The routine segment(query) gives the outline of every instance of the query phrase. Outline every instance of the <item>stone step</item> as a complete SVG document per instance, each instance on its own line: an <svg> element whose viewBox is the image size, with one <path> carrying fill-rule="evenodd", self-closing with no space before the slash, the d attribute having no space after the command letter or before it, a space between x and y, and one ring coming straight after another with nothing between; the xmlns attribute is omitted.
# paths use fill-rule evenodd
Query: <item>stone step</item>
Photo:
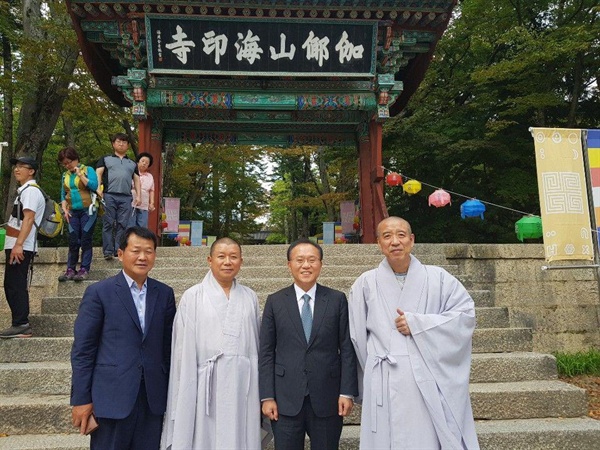
<svg viewBox="0 0 600 450"><path fill-rule="evenodd" d="M587 414L587 398L584 390L563 382L552 380L498 383L475 383L470 386L473 414L476 419L495 420L523 419L551 417L579 417ZM71 433L69 395L28 395L0 396L0 429L7 434L40 433ZM359 423L360 407L349 417L350 423Z"/></svg>
<svg viewBox="0 0 600 450"><path fill-rule="evenodd" d="M83 286L78 294L71 296L49 297L45 297L42 301L41 314L76 314L84 291ZM476 307L494 307L492 292L484 290L470 292ZM258 298L263 305L267 297L272 292L257 292ZM175 293L176 301L178 302L184 291L177 286Z"/></svg>
<svg viewBox="0 0 600 450"><path fill-rule="evenodd" d="M472 360L471 383L532 381L530 380L556 380L556 365L554 356L534 353L503 353L501 354L474 354ZM47 395L68 395L70 391L71 366L68 360L55 361L0 364L0 395L18 395L22 394Z"/></svg>
<svg viewBox="0 0 600 450"><path fill-rule="evenodd" d="M49 361L69 361L73 337L57 337L53 338L41 337L33 337L22 339L0 339L0 363L40 362Z"/></svg>
<svg viewBox="0 0 600 450"><path fill-rule="evenodd" d="M290 285L293 281L291 276L284 276L273 278L250 278L242 276L238 277L239 282L249 287L257 292L267 292L272 293ZM61 282L57 292L57 296L74 296L81 295L88 286L95 282L89 279L81 282ZM167 283L175 288L176 297L179 298L183 292L201 281L202 276L190 277L187 273L174 279L169 279ZM320 277L318 282L324 285L347 293L356 279L356 277ZM459 276L459 281L460 279L468 290L471 279L466 276Z"/></svg>
<svg viewBox="0 0 600 450"><path fill-rule="evenodd" d="M558 418L571 417L579 417L587 415L587 395L585 390L557 380L534 380L530 381L491 383L472 383L469 387L474 419L497 420L522 419L552 417ZM360 424L361 407L357 405L349 416L344 419L346 424Z"/></svg>
<svg viewBox="0 0 600 450"><path fill-rule="evenodd" d="M36 337L21 339L0 339L0 363L5 362L58 361L65 361L69 360L72 341L72 337L41 337L34 328L33 332ZM497 328L493 329L475 329L473 341L473 353L526 352L532 350L532 337L530 329L508 328Z"/></svg>
<svg viewBox="0 0 600 450"><path fill-rule="evenodd" d="M68 395L21 395L17 396L0 396L0 430L5 434L38 434L73 433L74 429L71 424L71 409Z"/></svg>
<svg viewBox="0 0 600 450"><path fill-rule="evenodd" d="M514 382L538 380L557 380L556 360L553 355L529 352L516 352L514 353L476 353L472 355L470 383Z"/></svg>
<svg viewBox="0 0 600 450"><path fill-rule="evenodd" d="M510 324L508 308L504 307L487 307L477 308L476 306L476 318L477 328L481 329L484 328L508 328Z"/></svg>
<svg viewBox="0 0 600 450"><path fill-rule="evenodd" d="M0 450L88 450L90 445L90 437L77 434L27 434L25 435L13 435L4 437L0 437Z"/></svg>
<svg viewBox="0 0 600 450"><path fill-rule="evenodd" d="M474 333L472 353L486 353L509 352L529 352L533 350L533 341L532 330L529 328L489 328L485 329L476 329Z"/></svg>
<svg viewBox="0 0 600 450"><path fill-rule="evenodd" d="M0 395L70 395L71 373L70 361L48 361L46 362L8 363L0 364Z"/></svg>
<svg viewBox="0 0 600 450"><path fill-rule="evenodd" d="M476 428L481 450L513 450L517 449L538 450L597 450L600 437L600 421L587 418L576 418L562 419L549 418L543 419L484 421L476 421ZM89 450L89 437L72 434L50 435L13 435L0 438L0 450ZM358 450L359 442L360 426L344 426L340 442L340 448L347 450ZM306 450L310 448L307 441Z"/></svg>
<svg viewBox="0 0 600 450"><path fill-rule="evenodd" d="M481 450L597 450L600 437L600 421L587 418L551 419L508 420L502 421L476 421L476 429ZM340 440L340 449L349 450L359 450L360 426L356 425L345 425ZM305 444L305 450L311 449L308 439ZM266 450L273 450L272 442Z"/></svg>
<svg viewBox="0 0 600 450"><path fill-rule="evenodd" d="M197 279L199 281L205 276L209 268L205 265L201 267L190 266L180 267L175 266L154 268L150 274L153 278L160 280ZM289 273L287 266L283 265L248 266L244 265L241 269L238 278L242 279L255 278L279 278ZM374 267L367 265L324 265L321 272L321 277L352 277L356 278ZM95 281L104 279L117 274L120 269L116 268L95 268L90 273L89 280ZM458 270L458 266L442 266L450 273L456 273ZM59 289L65 284L61 282Z"/></svg>
<svg viewBox="0 0 600 450"><path fill-rule="evenodd" d="M79 302L77 299L72 302L72 310L76 313L70 314L53 314L31 315L30 322L36 336L43 337L49 337L72 336L73 332L73 327ZM477 328L507 328L509 325L508 316L508 312L506 308L479 308L476 310L477 318ZM261 307L265 304L262 302Z"/></svg>
<svg viewBox="0 0 600 450"><path fill-rule="evenodd" d="M481 450L512 450L516 449L539 450L597 450L600 442L600 421L585 417L579 418L546 418L510 420L476 421L476 429Z"/></svg>
<svg viewBox="0 0 600 450"><path fill-rule="evenodd" d="M475 383L470 385L471 399L474 417L478 419L495 420L541 418L548 417L578 417L587 415L587 395L585 390L557 380L534 380L530 381L491 383Z"/></svg>

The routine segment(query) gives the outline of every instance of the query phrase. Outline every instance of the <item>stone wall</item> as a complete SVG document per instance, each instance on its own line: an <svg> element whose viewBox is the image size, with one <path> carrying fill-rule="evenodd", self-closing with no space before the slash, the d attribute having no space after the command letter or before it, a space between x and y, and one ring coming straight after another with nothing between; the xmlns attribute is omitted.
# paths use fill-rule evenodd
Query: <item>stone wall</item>
<svg viewBox="0 0 600 450"><path fill-rule="evenodd" d="M448 245L445 249L448 263L459 265L458 272L465 274L472 289L492 289L496 306L509 307L511 326L533 328L534 351L545 353L559 351L571 352L600 347L600 303L597 268L542 270L542 266L569 266L585 264L593 264L579 261L546 263L544 257L542 244L487 245L483 244Z"/></svg>

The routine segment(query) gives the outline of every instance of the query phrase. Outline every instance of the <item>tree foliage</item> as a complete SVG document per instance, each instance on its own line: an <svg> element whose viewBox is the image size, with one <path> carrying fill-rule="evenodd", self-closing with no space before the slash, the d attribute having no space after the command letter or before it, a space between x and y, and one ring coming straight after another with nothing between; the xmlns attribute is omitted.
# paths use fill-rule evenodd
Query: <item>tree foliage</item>
<svg viewBox="0 0 600 450"><path fill-rule="evenodd" d="M287 237L287 242L321 233L323 221L340 221L339 203L344 200L355 199L357 195L357 169L356 150L347 148L303 147L294 147L286 149L272 149L271 158L274 165L274 184L271 191L269 224L272 230Z"/></svg>
<svg viewBox="0 0 600 450"><path fill-rule="evenodd" d="M264 179L262 159L263 153L259 148L248 146L226 146L207 144L197 145L179 145L173 154L173 160L164 176L166 182L163 195L181 198L181 220L204 220L204 234L219 236L235 236L243 240L247 234L256 231L261 227L256 220L265 213L266 203L265 191L259 180Z"/></svg>
<svg viewBox="0 0 600 450"><path fill-rule="evenodd" d="M427 186L419 196L409 197L392 188L387 189L386 199L390 213L402 215L411 221L421 241L436 242L515 242L514 222L520 218L520 211L539 214L539 206L533 145L529 127L560 127L597 128L600 121L598 75L600 66L599 11L597 1L540 1L468 0L460 3L456 16L439 44L425 80L403 113L389 122L384 129L384 159L387 167L431 185L489 202L484 223L477 219L460 220L459 206L466 198L453 195L453 205L442 209L428 207L424 197L434 190Z"/></svg>

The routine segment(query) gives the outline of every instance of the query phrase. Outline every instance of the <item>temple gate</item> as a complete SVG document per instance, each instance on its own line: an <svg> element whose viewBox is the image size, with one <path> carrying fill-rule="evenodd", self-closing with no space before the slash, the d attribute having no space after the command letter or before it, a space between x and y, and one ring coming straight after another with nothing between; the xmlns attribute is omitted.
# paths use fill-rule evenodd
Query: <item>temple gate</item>
<svg viewBox="0 0 600 450"><path fill-rule="evenodd" d="M162 187L161 153L167 143L216 143L223 144L356 146L359 161L360 215L364 243L375 242L375 225L388 215L383 193L382 140L382 122L402 110L422 80L436 45L447 25L457 0L285 0L191 1L132 0L112 1L66 0L86 64L100 87L115 104L132 108L133 117L139 121L139 148L152 154L156 162L150 170L157 183L155 204L159 204ZM149 227L157 232L159 219L157 211L150 214Z"/></svg>

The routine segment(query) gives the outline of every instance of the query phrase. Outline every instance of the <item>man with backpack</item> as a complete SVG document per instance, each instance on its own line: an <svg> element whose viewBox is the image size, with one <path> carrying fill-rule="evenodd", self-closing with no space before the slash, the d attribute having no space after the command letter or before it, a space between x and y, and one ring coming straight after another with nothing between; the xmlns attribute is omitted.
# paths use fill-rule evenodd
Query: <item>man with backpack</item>
<svg viewBox="0 0 600 450"><path fill-rule="evenodd" d="M40 189L35 187L35 176L39 166L35 159L29 157L11 158L10 163L14 166L14 175L16 180L20 185L9 220L6 225L5 253L6 259L5 265L4 286L5 296L11 310L12 318L12 326L0 332L0 338L11 338L32 337L32 332L29 322L29 305L28 274L32 266L34 256L37 249L37 224L41 224L45 208L45 198Z"/></svg>

